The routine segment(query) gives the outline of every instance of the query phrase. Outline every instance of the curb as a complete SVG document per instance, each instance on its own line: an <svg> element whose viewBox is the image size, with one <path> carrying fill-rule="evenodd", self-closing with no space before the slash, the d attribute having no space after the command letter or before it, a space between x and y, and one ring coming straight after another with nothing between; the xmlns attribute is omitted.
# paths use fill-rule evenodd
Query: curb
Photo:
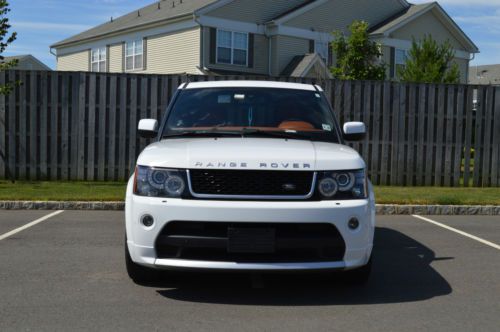
<svg viewBox="0 0 500 332"><path fill-rule="evenodd" d="M388 205L384 204L375 206L377 215L450 215L481 216L500 216L500 206L465 206L461 205L457 206L447 205ZM125 207L125 202L65 202L49 201L45 202L39 201L0 201L0 210L83 210L106 211L123 211Z"/></svg>

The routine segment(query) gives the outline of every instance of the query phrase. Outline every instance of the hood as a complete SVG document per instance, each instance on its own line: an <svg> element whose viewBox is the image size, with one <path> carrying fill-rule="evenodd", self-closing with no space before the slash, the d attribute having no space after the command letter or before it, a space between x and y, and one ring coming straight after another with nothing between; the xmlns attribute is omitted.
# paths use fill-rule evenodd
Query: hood
<svg viewBox="0 0 500 332"><path fill-rule="evenodd" d="M143 166L186 169L239 169L262 170L292 170L297 171L312 170L316 171L327 170L352 170L365 168L365 163L356 151L344 145L321 142L294 140L259 138L191 138L189 139L174 139L164 140L150 145L140 154L137 164Z"/></svg>

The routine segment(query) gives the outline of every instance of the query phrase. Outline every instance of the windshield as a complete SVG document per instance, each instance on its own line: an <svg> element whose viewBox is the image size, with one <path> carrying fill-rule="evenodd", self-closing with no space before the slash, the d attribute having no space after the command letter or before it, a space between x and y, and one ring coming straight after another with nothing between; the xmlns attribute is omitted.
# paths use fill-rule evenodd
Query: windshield
<svg viewBox="0 0 500 332"><path fill-rule="evenodd" d="M292 89L244 88L207 88L202 89L188 89L181 92L170 112L163 133L163 137L210 135L223 136L227 135L258 136L265 136L317 140L338 143L338 139L336 123L330 108L326 101L319 92Z"/></svg>

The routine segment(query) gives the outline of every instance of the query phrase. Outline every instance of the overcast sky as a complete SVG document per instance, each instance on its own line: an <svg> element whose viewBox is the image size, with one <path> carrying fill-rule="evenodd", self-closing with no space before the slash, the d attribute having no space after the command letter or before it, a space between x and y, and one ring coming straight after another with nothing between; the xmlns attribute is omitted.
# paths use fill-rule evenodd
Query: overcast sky
<svg viewBox="0 0 500 332"><path fill-rule="evenodd" d="M49 53L49 45L96 25L109 20L111 16L116 17L144 6L155 1L149 0L10 0L12 11L9 16L13 26L12 31L18 31L18 40L9 48L5 55L32 54L53 68L55 67L55 58ZM482 52L475 57L474 64L487 64L500 63L500 0L440 0L441 4L478 46ZM413 0L412 3L424 3L430 1Z"/></svg>

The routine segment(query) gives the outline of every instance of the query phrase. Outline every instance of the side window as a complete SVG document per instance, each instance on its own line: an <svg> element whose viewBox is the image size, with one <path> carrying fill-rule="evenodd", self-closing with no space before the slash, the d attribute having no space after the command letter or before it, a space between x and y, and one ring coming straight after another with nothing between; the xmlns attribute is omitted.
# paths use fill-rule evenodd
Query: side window
<svg viewBox="0 0 500 332"><path fill-rule="evenodd" d="M100 48L95 48L91 50L91 71L94 72L106 72L106 67L107 69L106 62L107 57L106 52L106 47L98 47Z"/></svg>
<svg viewBox="0 0 500 332"><path fill-rule="evenodd" d="M217 58L216 56L217 63L224 64L228 64L244 66L248 66L248 57L249 39L247 33L234 32L225 30L217 29L217 41L216 46Z"/></svg>
<svg viewBox="0 0 500 332"><path fill-rule="evenodd" d="M400 72L406 67L406 64L408 56L408 52L405 50L399 49L395 49L394 63L395 73L395 77L399 77Z"/></svg>
<svg viewBox="0 0 500 332"><path fill-rule="evenodd" d="M126 43L125 48L125 67L126 71L142 70L143 68L144 54L143 39L138 40L130 41Z"/></svg>

